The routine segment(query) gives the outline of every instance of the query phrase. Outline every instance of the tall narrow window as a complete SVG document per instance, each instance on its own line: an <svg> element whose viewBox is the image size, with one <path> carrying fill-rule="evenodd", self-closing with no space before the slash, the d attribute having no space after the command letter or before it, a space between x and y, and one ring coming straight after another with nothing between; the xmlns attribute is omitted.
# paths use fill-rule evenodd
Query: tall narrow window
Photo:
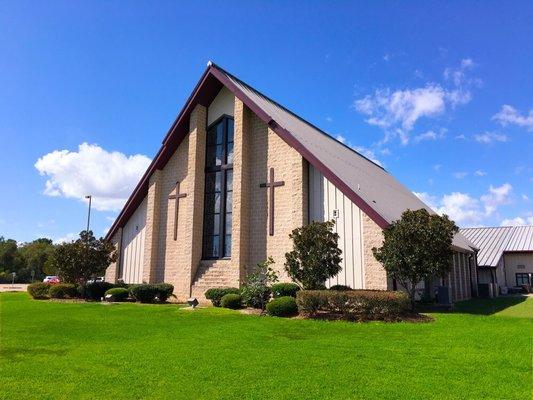
<svg viewBox="0 0 533 400"><path fill-rule="evenodd" d="M203 246L203 259L210 259L226 258L231 257L232 207L233 159L233 150L234 144L233 140L234 124L230 117L223 116L210 126L207 133L206 153L204 213Z"/></svg>

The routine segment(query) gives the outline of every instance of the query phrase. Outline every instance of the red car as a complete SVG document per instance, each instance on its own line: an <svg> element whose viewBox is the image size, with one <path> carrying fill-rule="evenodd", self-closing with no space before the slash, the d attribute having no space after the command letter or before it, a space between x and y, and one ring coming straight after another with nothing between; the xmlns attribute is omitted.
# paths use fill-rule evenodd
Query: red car
<svg viewBox="0 0 533 400"><path fill-rule="evenodd" d="M60 280L58 276L46 276L43 280L44 283L55 284L61 283L60 282Z"/></svg>

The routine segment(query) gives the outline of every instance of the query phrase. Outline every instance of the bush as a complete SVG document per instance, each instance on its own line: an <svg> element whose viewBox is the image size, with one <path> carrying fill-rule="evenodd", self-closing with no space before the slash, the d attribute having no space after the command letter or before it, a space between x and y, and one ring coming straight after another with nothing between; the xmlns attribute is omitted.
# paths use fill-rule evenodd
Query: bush
<svg viewBox="0 0 533 400"><path fill-rule="evenodd" d="M154 285L157 289L158 290L158 294L157 296L160 302L166 302L169 297L173 296L174 286L171 284L165 283L161 283L159 284Z"/></svg>
<svg viewBox="0 0 533 400"><path fill-rule="evenodd" d="M231 309L240 309L242 306L242 299L240 295L236 294L230 293L223 296L220 302L221 307Z"/></svg>
<svg viewBox="0 0 533 400"><path fill-rule="evenodd" d="M285 254L286 260L285 265L285 269L291 279L305 289L319 290L323 284L327 279L336 275L341 271L342 252L338 247L338 234L333 231L335 225L334 221L318 222L314 221L309 224L293 230L289 237L293 242L293 250Z"/></svg>
<svg viewBox="0 0 533 400"><path fill-rule="evenodd" d="M329 288L330 290L339 291L349 291L354 290L350 287L345 285L334 285Z"/></svg>
<svg viewBox="0 0 533 400"><path fill-rule="evenodd" d="M129 296L129 290L126 288L120 287L116 287L110 289L105 292L105 296L103 297L108 297L106 296L111 295L113 301L120 302L126 301Z"/></svg>
<svg viewBox="0 0 533 400"><path fill-rule="evenodd" d="M292 297L296 297L296 293L300 290L300 288L297 284L293 283L278 283L272 285L272 294L274 298L289 296Z"/></svg>
<svg viewBox="0 0 533 400"><path fill-rule="evenodd" d="M105 296L106 291L114 287L113 283L97 281L99 282L94 282L86 284L83 295L85 299L98 301Z"/></svg>
<svg viewBox="0 0 533 400"><path fill-rule="evenodd" d="M44 299L49 298L49 290L51 285L50 284L41 282L39 282L28 285L27 290L30 296L34 299Z"/></svg>
<svg viewBox="0 0 533 400"><path fill-rule="evenodd" d="M241 291L237 288L231 287L227 287L225 288L214 288L208 289L205 293L205 295L206 299L211 300L212 304L216 307L220 307L221 305L221 298L227 294L239 294L240 292Z"/></svg>
<svg viewBox="0 0 533 400"><path fill-rule="evenodd" d="M49 294L51 298L59 299L68 298L73 298L77 297L78 293L76 285L72 284L54 284L49 289Z"/></svg>
<svg viewBox="0 0 533 400"><path fill-rule="evenodd" d="M292 316L298 314L298 307L295 298L290 296L283 296L274 299L266 305L267 313L272 316L285 317Z"/></svg>
<svg viewBox="0 0 533 400"><path fill-rule="evenodd" d="M241 289L241 293L242 299L245 304L250 307L256 308L263 309L270 299L271 291L270 287L263 285L255 284L252 286L245 286Z"/></svg>
<svg viewBox="0 0 533 400"><path fill-rule="evenodd" d="M409 298L406 293L402 292L363 290L339 291L330 291L318 290L316 291L298 291L296 300L298 309L302 314L313 317L320 311L340 319L361 321L368 320L382 320L391 321L396 320L410 311L410 303Z"/></svg>
<svg viewBox="0 0 533 400"><path fill-rule="evenodd" d="M130 291L131 296L138 302L145 303L153 303L160 292L160 290L157 285L147 284L140 284L131 286Z"/></svg>

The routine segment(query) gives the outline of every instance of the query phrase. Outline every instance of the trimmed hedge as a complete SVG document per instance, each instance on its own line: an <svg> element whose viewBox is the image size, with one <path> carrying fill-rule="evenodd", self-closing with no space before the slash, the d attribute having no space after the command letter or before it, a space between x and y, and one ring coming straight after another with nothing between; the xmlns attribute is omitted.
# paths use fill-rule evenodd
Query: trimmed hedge
<svg viewBox="0 0 533 400"><path fill-rule="evenodd" d="M363 290L340 291L330 290L305 290L297 293L296 300L299 312L310 317L314 317L320 312L336 317L340 319L359 321L372 320L382 320L391 321L400 319L400 317L408 313L410 309L410 302L406 293L402 292Z"/></svg>
<svg viewBox="0 0 533 400"><path fill-rule="evenodd" d="M349 291L354 290L350 287L345 285L334 285L330 287L329 290L340 291Z"/></svg>
<svg viewBox="0 0 533 400"><path fill-rule="evenodd" d="M56 299L73 298L77 297L78 293L76 285L66 283L68 284L58 284L52 285L49 289L49 293L50 297Z"/></svg>
<svg viewBox="0 0 533 400"><path fill-rule="evenodd" d="M300 288L297 284L293 283L277 283L272 285L271 290L272 288L272 294L274 298L285 297L285 296L296 297L297 292L301 289Z"/></svg>
<svg viewBox="0 0 533 400"><path fill-rule="evenodd" d="M33 299L45 299L49 298L49 290L51 285L47 283L39 282L28 285L27 290L27 291Z"/></svg>
<svg viewBox="0 0 533 400"><path fill-rule="evenodd" d="M130 293L133 299L134 299L138 302L145 303L153 303L158 295L160 291L156 285L148 284L139 284L137 285L132 285L130 288Z"/></svg>
<svg viewBox="0 0 533 400"><path fill-rule="evenodd" d="M120 302L126 301L129 296L129 291L127 288L121 287L116 287L110 289L105 292L105 296L103 297L108 297L106 296L111 295L113 299L113 301Z"/></svg>
<svg viewBox="0 0 533 400"><path fill-rule="evenodd" d="M159 284L154 285L157 289L158 290L158 294L157 296L160 302L166 302L169 297L173 296L174 286L171 284L165 283L161 283Z"/></svg>
<svg viewBox="0 0 533 400"><path fill-rule="evenodd" d="M205 293L205 295L206 299L211 300L212 304L216 307L220 307L221 305L221 298L227 294L240 294L240 290L238 288L230 287L226 287L224 288L214 288L208 289Z"/></svg>
<svg viewBox="0 0 533 400"><path fill-rule="evenodd" d="M267 304L266 309L268 314L272 316L283 317L287 317L292 316L298 314L298 307L295 298L290 296L282 296L274 299Z"/></svg>
<svg viewBox="0 0 533 400"><path fill-rule="evenodd" d="M85 299L90 300L100 301L105 295L106 291L116 286L111 283L98 281L99 282L95 282L89 283L85 285L84 295Z"/></svg>
<svg viewBox="0 0 533 400"><path fill-rule="evenodd" d="M221 307L225 308L234 309L240 309L242 306L242 299L240 295L238 294L228 293L221 298L220 303Z"/></svg>

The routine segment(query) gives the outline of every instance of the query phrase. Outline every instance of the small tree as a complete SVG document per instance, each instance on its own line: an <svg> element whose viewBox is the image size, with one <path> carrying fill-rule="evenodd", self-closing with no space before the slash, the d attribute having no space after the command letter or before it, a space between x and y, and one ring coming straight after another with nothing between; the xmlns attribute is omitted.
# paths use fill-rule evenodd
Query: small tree
<svg viewBox="0 0 533 400"><path fill-rule="evenodd" d="M381 247L372 249L375 258L382 263L389 276L398 281L408 292L411 302L411 308L414 312L415 306L416 285L423 280L435 276L443 277L451 270L453 253L451 247L454 235L458 232L458 227L446 215L442 216L431 214L424 209L414 211L408 210L403 213L400 220L395 221L383 231L384 235L384 241Z"/></svg>
<svg viewBox="0 0 533 400"><path fill-rule="evenodd" d="M259 308L264 311L270 297L272 284L278 282L278 277L275 271L269 266L275 263L271 256L268 259L262 262L257 264L253 271L248 275L241 291L242 298L245 304L252 307Z"/></svg>
<svg viewBox="0 0 533 400"><path fill-rule="evenodd" d="M324 287L325 280L339 273L341 269L340 263L342 260L341 256L342 252L338 247L338 234L333 232L334 221L318 222L313 222L307 225L293 230L289 236L293 241L293 250L285 254L286 258L285 268L289 276L296 282L305 289L319 289Z"/></svg>
<svg viewBox="0 0 533 400"><path fill-rule="evenodd" d="M104 273L109 264L116 260L116 252L113 244L102 239L104 238L96 239L91 231L81 231L80 238L74 241L56 246L50 258L50 267L55 269L63 282L84 285L88 279L95 277Z"/></svg>

